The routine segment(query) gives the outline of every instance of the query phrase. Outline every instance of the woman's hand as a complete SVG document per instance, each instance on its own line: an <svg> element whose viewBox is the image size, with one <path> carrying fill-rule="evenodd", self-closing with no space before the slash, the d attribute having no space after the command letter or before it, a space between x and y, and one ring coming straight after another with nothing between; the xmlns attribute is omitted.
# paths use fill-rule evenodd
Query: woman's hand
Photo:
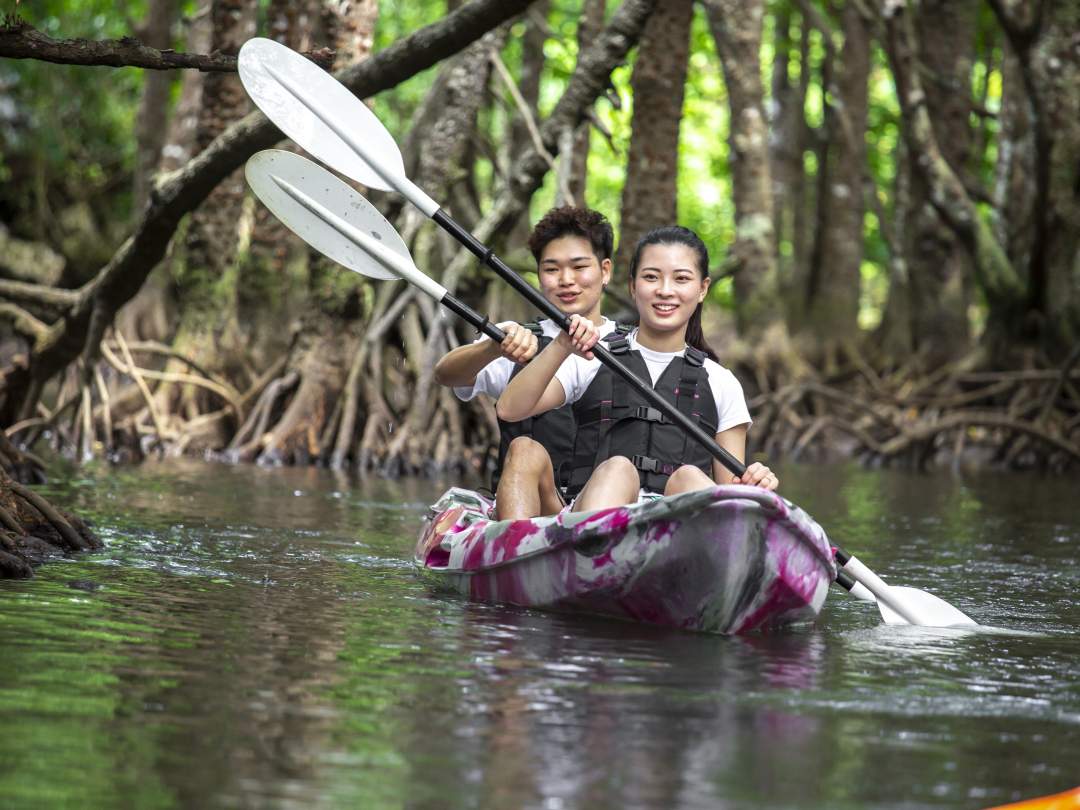
<svg viewBox="0 0 1080 810"><path fill-rule="evenodd" d="M557 341L564 349L588 360L594 359L594 355L590 350L598 341L600 336L597 326L590 320L575 314L570 316L570 324L568 330L559 334Z"/></svg>
<svg viewBox="0 0 1080 810"><path fill-rule="evenodd" d="M499 347L503 357L517 364L523 364L529 361L536 353L538 349L538 339L532 331L515 322L507 322L497 326L505 332L505 337Z"/></svg>
<svg viewBox="0 0 1080 810"><path fill-rule="evenodd" d="M757 486L767 490L774 490L778 488L779 484L777 476L766 466L758 462L754 462L746 468L742 477L733 477L733 483Z"/></svg>

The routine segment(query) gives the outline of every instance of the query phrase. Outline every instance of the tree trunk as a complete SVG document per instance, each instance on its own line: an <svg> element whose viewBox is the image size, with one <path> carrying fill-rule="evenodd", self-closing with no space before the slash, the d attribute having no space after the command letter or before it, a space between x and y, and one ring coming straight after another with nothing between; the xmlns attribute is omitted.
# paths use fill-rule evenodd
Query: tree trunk
<svg viewBox="0 0 1080 810"><path fill-rule="evenodd" d="M902 114L901 129L919 176L929 189L929 197L936 210L971 256L978 285L982 290L989 306L989 339L1007 352L1009 341L1002 336L1016 335L1023 320L1026 287L991 228L983 219L960 178L945 159L931 123L920 69L918 65L913 27L907 3L899 2L887 8L884 14L887 52L896 83Z"/></svg>
<svg viewBox="0 0 1080 810"><path fill-rule="evenodd" d="M145 207L151 186L159 164L167 130L169 95L174 78L169 71L147 71L144 75L144 86L136 121L135 131L137 146L132 210L137 216ZM176 22L177 8L176 0L151 0L139 37L145 45L162 50L172 47L172 26Z"/></svg>
<svg viewBox="0 0 1080 810"><path fill-rule="evenodd" d="M355 324L360 287L369 282L347 277L347 290L341 291L341 268L308 249L308 304L300 320L300 331L290 350L282 377L298 376L297 390L270 431L253 437L238 453L243 460L255 454L261 464L306 464L321 457L331 444L330 436L344 406L342 395L348 376L350 355L358 345ZM378 8L376 0L332 3L322 21L328 36L333 36L339 70L347 68L370 56ZM310 47L318 44L311 25L299 25L284 32L287 41ZM314 17L319 10L319 4L306 2L307 15ZM281 266L280 245L289 243L281 241L271 266ZM267 222L267 229L280 224ZM306 246L296 246L302 252Z"/></svg>
<svg viewBox="0 0 1080 810"><path fill-rule="evenodd" d="M520 75L518 79L518 88L529 114L533 119L534 123L540 119L539 106L540 81L545 62L544 45L548 36L547 24L550 7L550 0L541 0L532 5L526 19L526 29L521 41L522 54ZM504 170L508 171L515 157L527 149L532 144L532 136L524 113L519 111L513 118L505 152L501 156ZM525 244L531 229L529 217L527 212L515 223L507 242L511 244ZM495 310L498 319L511 319L501 307ZM511 309L521 309L511 304Z"/></svg>
<svg viewBox="0 0 1080 810"><path fill-rule="evenodd" d="M242 171L236 170L223 180L192 214L180 260L178 299L182 302L179 325L173 340L174 349L214 372L224 371L243 352L237 305L237 249L242 239L249 243L254 206L244 204L248 192ZM195 132L196 155L251 110L251 103L236 73L211 73L204 80ZM211 0L211 50L236 56L241 45L255 34L256 3L251 0ZM169 433L158 440L179 439L183 424L215 406L200 388L163 383L159 389L156 407ZM171 360L165 370L174 374L184 367L180 360Z"/></svg>
<svg viewBox="0 0 1080 810"><path fill-rule="evenodd" d="M736 240L730 251L736 262L735 279L736 304L740 333L751 339L766 332L781 320L774 223L773 192L769 160L769 139L759 56L762 38L763 0L710 0L706 5L710 25L722 63L730 110L730 157L736 216Z"/></svg>
<svg viewBox="0 0 1080 810"><path fill-rule="evenodd" d="M374 43L374 32L379 10L378 0L337 0L330 5L336 25L335 49L337 54L334 66L339 69L352 65L371 55Z"/></svg>
<svg viewBox="0 0 1080 810"><path fill-rule="evenodd" d="M818 186L822 193L819 203L820 228L817 235L820 245L810 276L807 291L809 314L808 330L829 355L838 347L852 347L858 336L858 313L863 247L864 181L867 171L865 138L868 104L867 90L870 52L868 31L856 4L847 2L840 13L844 42L827 89L833 103L827 103L825 114L827 144L825 165L820 168L827 172L827 182Z"/></svg>
<svg viewBox="0 0 1080 810"><path fill-rule="evenodd" d="M1038 204L1045 205L1046 224L1041 231L1044 271L1032 266L1033 287L1030 298L1032 305L1046 320L1043 343L1051 357L1061 358L1080 341L1080 192L1080 39L1080 8L1074 2L1045 3L1042 37L1034 48L1032 61L1033 87L1046 96L1041 106L1046 118L1045 129L1051 136L1046 144L1046 196Z"/></svg>
<svg viewBox="0 0 1080 810"><path fill-rule="evenodd" d="M477 115L483 102L492 67L491 54L502 50L508 31L506 26L490 33L450 62L445 68L449 73L444 94L444 106L423 144L416 182L437 200L449 198L456 184L470 182L473 169L464 159L476 130ZM417 337L409 346L409 331L402 334L416 376L411 407L386 447L386 464L389 471L404 470L414 472L425 469L430 461L433 439L428 430L439 413L432 414L433 378L434 365L446 348L443 330L446 321L436 312L428 320L426 337ZM416 255L426 254L431 267L443 264L433 226L427 224L419 231L421 215L409 208L406 215L404 231L418 234ZM421 314L414 309L411 317L418 320Z"/></svg>
<svg viewBox="0 0 1080 810"><path fill-rule="evenodd" d="M537 0L524 17L525 31L521 41L521 66L516 82L521 99L535 127L540 120L539 99L541 79L545 65L544 45L551 33L549 28L550 0ZM495 151L500 170L493 180L493 185L511 172L516 157L533 146L534 140L524 111L505 103L513 109L510 134ZM483 311L496 321L513 320L524 322L534 317L532 309L506 285L488 285ZM525 246L532 227L530 212L526 209L498 240L493 249L500 249L506 246ZM460 184L453 192L460 209L463 193L470 192L469 211L459 211L475 224L480 215L480 205L475 184ZM475 339L475 332L462 322L454 320L449 328L456 328L464 341ZM493 86L492 95L508 99L509 93L504 82ZM526 261L527 270L533 270L531 255ZM469 165L473 165L475 157L469 149ZM556 204L561 196L557 183ZM471 407L475 409L478 403L474 400ZM512 257L504 257L513 265ZM484 136L478 133L477 141ZM523 249L520 256L526 255Z"/></svg>
<svg viewBox="0 0 1080 810"><path fill-rule="evenodd" d="M929 198L931 190L916 171L910 179L911 197L904 228L907 237L908 275L911 298L909 308L914 348L932 368L958 357L969 348L968 306L969 300L970 257L937 212ZM959 176L966 175L971 156L972 139L970 78L974 53L974 38L978 0L931 0L920 5L915 21L922 64L927 73L926 100L936 138L946 161ZM914 164L907 162L909 172Z"/></svg>
<svg viewBox="0 0 1080 810"><path fill-rule="evenodd" d="M799 207L795 203L801 193L801 181L803 173L803 144L805 98L799 95L799 85L792 82L790 76L791 53L796 44L791 38L792 16L787 6L777 10L775 25L769 125L770 135L769 153L773 203L773 229L776 242L776 259L778 276L782 283L791 276L794 263L794 211ZM801 59L799 65L800 74L805 73L808 67ZM801 49L803 26L799 24L799 45Z"/></svg>
<svg viewBox="0 0 1080 810"><path fill-rule="evenodd" d="M651 228L677 223L677 190L679 131L688 61L690 28L693 15L693 0L667 0L658 4L643 32L631 80L633 99L632 133L621 205L619 243L615 265L616 278L626 281L636 241Z"/></svg>
<svg viewBox="0 0 1080 810"><path fill-rule="evenodd" d="M587 163L590 147L591 122L585 121L577 127L569 141L570 158L565 169L565 185L573 199L580 205L587 206ZM577 33L577 41L579 53L584 50L603 28L606 2L602 0L584 0ZM565 150L560 150L561 154L565 155Z"/></svg>
<svg viewBox="0 0 1080 810"><path fill-rule="evenodd" d="M236 171L222 181L193 215L187 238L186 262L189 270L207 274L214 280L220 279L226 268L233 263L238 242L237 224L241 219L241 208L247 191L242 171ZM251 110L251 104L237 74L213 73L205 78L196 134L196 154L212 142L232 124L245 116ZM210 13L213 29L211 49L235 56L243 43L254 35L256 6L252 0L213 0Z"/></svg>
<svg viewBox="0 0 1080 810"><path fill-rule="evenodd" d="M138 293L117 315L117 325L123 334L134 340L167 340L173 332L175 315L172 299L171 260L166 259L156 267ZM162 131L162 141L158 154L154 157L150 171L165 174L176 171L191 160L195 153L198 118L202 103L202 92L206 74L198 71L183 71L180 80L180 96L167 125ZM198 0L193 13L187 20L186 50L190 53L209 54L213 30L210 15L210 0ZM140 214L146 203L156 175L146 177L146 198L133 209ZM148 71L146 78L148 85L153 76L163 75L155 71Z"/></svg>

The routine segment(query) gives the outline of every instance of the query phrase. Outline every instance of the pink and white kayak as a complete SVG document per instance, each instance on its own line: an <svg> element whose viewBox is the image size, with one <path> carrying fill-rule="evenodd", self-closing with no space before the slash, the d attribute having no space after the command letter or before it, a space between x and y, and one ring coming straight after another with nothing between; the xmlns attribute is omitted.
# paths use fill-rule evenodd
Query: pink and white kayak
<svg viewBox="0 0 1080 810"><path fill-rule="evenodd" d="M479 601L604 615L690 630L737 634L815 618L837 573L830 544L823 530L805 512L774 493L748 486L720 486L711 489L583 514L567 512L529 520L501 521L490 520L492 502L475 492L452 487L434 505L416 546L415 563L428 582Z"/></svg>

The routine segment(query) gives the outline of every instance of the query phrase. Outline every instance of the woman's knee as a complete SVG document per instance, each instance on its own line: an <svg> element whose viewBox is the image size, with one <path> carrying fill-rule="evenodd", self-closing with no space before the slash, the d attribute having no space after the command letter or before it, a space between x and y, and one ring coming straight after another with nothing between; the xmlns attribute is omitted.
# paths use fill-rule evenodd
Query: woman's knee
<svg viewBox="0 0 1080 810"><path fill-rule="evenodd" d="M593 477L610 483L619 484L637 489L639 485L639 476L637 470L629 459L624 456L614 456L600 463L594 471Z"/></svg>
<svg viewBox="0 0 1080 810"><path fill-rule="evenodd" d="M639 488L639 477L636 469L626 457L612 457L602 462L595 468L586 485L574 503L574 511L585 511L632 503L636 498Z"/></svg>
<svg viewBox="0 0 1080 810"><path fill-rule="evenodd" d="M710 477L699 468L691 465L681 465L669 478L665 487L665 495L675 494L712 487L716 484Z"/></svg>

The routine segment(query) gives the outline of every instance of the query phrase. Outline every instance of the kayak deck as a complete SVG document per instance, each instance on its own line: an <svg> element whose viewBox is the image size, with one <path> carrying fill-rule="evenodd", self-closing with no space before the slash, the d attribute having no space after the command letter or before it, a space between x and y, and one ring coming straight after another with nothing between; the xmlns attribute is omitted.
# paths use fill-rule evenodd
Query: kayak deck
<svg viewBox="0 0 1080 810"><path fill-rule="evenodd" d="M836 572L826 534L805 512L771 492L748 486L722 486L644 503L583 513L566 513L527 520L497 522L489 518L492 502L475 492L452 487L435 504L416 546L415 564L430 583L476 600L547 609L580 611L693 630L735 634L816 617Z"/></svg>

